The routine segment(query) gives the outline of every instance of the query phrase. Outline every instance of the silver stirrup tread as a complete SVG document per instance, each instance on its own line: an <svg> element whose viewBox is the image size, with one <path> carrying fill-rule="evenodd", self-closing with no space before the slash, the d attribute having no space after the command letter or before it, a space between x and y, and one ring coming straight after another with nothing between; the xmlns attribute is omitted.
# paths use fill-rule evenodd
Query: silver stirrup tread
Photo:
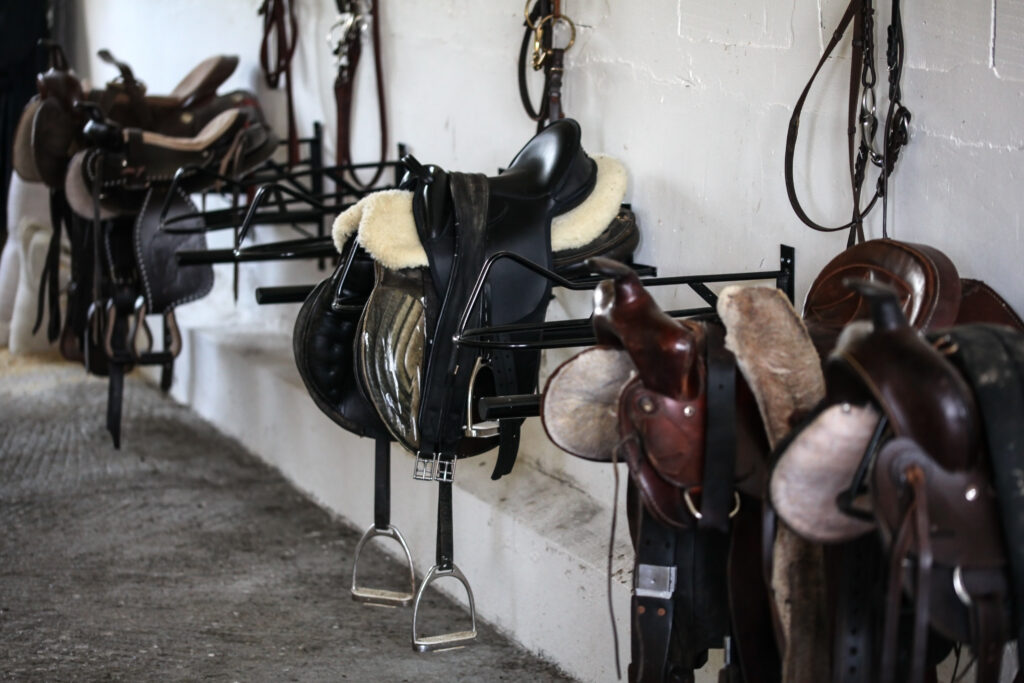
<svg viewBox="0 0 1024 683"><path fill-rule="evenodd" d="M410 551L404 538L397 528L389 524L387 528L381 530L372 525L360 539L355 550L352 575L351 594L354 601L392 607L407 606L413 602L415 590L415 574ZM360 553L364 545L371 539L377 536L391 538L398 542L405 554L409 577L409 591L405 592L359 586L358 581L358 570Z"/></svg>
<svg viewBox="0 0 1024 683"><path fill-rule="evenodd" d="M432 566L424 578L416 594L413 611L412 634L413 649L418 652L429 652L460 647L470 644L476 640L477 635L474 598L469 582L454 563L450 569L441 569L438 565ZM419 606L426 589L430 583L440 578L449 576L454 577L465 587L468 597L471 621L471 631L458 631L432 636L419 636L417 632L417 622Z"/></svg>

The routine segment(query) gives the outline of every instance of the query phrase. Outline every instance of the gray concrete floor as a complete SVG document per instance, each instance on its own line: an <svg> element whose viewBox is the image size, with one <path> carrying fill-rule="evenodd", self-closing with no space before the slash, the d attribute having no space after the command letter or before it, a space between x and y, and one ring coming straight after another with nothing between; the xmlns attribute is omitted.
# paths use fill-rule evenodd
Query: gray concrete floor
<svg viewBox="0 0 1024 683"><path fill-rule="evenodd" d="M378 609L353 602L348 593L352 554L359 535L302 496L277 474L188 410L134 376L126 382L123 450L115 451L104 428L105 381L87 377L81 367L49 359L22 359L0 351L0 677L13 680L436 681L544 681L571 680L483 625L477 645L447 652L417 655L410 647L411 609ZM435 632L464 629L469 615L437 593L429 597L425 630ZM368 584L394 575L398 566L378 555L367 567Z"/></svg>

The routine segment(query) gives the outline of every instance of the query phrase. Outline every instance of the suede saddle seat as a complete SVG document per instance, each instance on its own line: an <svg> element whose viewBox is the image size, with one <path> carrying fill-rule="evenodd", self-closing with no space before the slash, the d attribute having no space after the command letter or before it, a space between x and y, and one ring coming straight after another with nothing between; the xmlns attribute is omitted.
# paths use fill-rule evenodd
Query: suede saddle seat
<svg viewBox="0 0 1024 683"><path fill-rule="evenodd" d="M298 317L294 337L296 361L307 388L320 408L339 424L355 433L378 433L381 426L410 451L453 458L490 450L519 426L506 424L485 434L471 428L470 387L502 393L530 393L535 389L540 352L496 350L485 352L452 341L460 328L543 321L551 284L517 264L501 260L494 262L476 306L466 312L476 279L488 257L507 251L549 269L560 259L560 268L576 268L589 253L606 251L629 259L639 239L633 213L621 206L627 178L621 164L608 157L590 158L581 147L579 125L564 119L546 128L527 144L497 177L452 173L408 159L409 172L398 189L373 193L337 218L333 233L338 250L351 255L352 266L344 283L338 280L345 263L310 295Z"/></svg>
<svg viewBox="0 0 1024 683"><path fill-rule="evenodd" d="M210 120L195 137L175 137L156 132L99 123L86 131L94 145L75 154L69 165L65 181L65 191L72 209L83 217L92 218L96 210L94 203L98 200L101 219L137 213L151 187L170 184L180 168L186 171L180 186L186 194L212 188L219 180L214 176L200 171L207 170L220 175L243 176L271 156L277 145L277 138L263 122L259 109L245 106L225 110Z"/></svg>

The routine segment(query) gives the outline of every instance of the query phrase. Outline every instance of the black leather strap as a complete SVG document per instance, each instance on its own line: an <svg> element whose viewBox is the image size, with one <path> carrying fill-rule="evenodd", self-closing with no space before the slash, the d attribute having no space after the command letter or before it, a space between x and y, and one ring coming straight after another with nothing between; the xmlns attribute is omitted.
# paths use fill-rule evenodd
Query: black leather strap
<svg viewBox="0 0 1024 683"><path fill-rule="evenodd" d="M735 508L734 487L736 444L735 394L736 372L735 356L725 348L725 329L716 323L705 324L706 337L707 389L707 415L704 468L701 501L701 517L698 522L698 527L717 530L724 533L729 531L730 512Z"/></svg>
<svg viewBox="0 0 1024 683"><path fill-rule="evenodd" d="M678 570L676 566L676 532L654 519L637 499L639 508L634 571L634 593L632 599L631 662L629 668L629 680L633 682L662 681L667 680L675 605L675 590Z"/></svg>
<svg viewBox="0 0 1024 683"><path fill-rule="evenodd" d="M879 570L884 561L878 539L872 534L846 543L836 549L839 559L836 568L838 572L837 604L833 660L835 664L833 679L836 683L871 683L877 679L877 672L872 668L875 654L874 638L880 619L878 608L883 599L882 586L883 576Z"/></svg>
<svg viewBox="0 0 1024 683"><path fill-rule="evenodd" d="M44 315L44 310L48 308L47 338L51 343L57 339L60 334L60 297L59 284L60 252L62 233L62 228L69 225L70 211L64 192L62 188L50 188L49 208L53 232L49 243L43 271L40 278L40 284L37 302L37 312L33 330L34 335L41 326Z"/></svg>
<svg viewBox="0 0 1024 683"><path fill-rule="evenodd" d="M448 282L433 282L441 299L441 309L429 341L429 353L424 374L418 420L420 431L420 455L432 457L435 452L453 456L465 422L465 399L472 369L473 350L460 354L453 339L461 315L468 301L472 286L482 266L489 194L487 179L483 174L451 173L450 183L457 224L457 246ZM479 326L480 314L477 310L471 318L468 327Z"/></svg>
<svg viewBox="0 0 1024 683"><path fill-rule="evenodd" d="M124 365L115 361L108 364L108 394L106 424L108 430L112 437L115 449L119 449L121 438L121 428L123 396Z"/></svg>
<svg viewBox="0 0 1024 683"><path fill-rule="evenodd" d="M374 440L375 446L374 487L374 527L379 530L386 530L390 525L390 449L391 441L379 438Z"/></svg>
<svg viewBox="0 0 1024 683"><path fill-rule="evenodd" d="M452 482L440 481L438 487L437 533L436 540L436 552L435 561L438 568L442 570L453 568L453 518L452 495Z"/></svg>

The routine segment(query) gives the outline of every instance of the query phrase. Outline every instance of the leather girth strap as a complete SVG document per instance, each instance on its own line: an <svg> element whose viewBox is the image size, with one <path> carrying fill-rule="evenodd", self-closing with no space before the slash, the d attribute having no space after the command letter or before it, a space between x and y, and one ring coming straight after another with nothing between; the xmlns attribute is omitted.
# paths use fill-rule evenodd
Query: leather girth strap
<svg viewBox="0 0 1024 683"><path fill-rule="evenodd" d="M298 23L295 13L294 0L264 0L259 12L263 17L263 33L260 50L260 62L268 86L273 89L277 88L283 75L285 82L287 104L288 158L289 166L299 163L298 137L294 109L291 64L298 42Z"/></svg>
<svg viewBox="0 0 1024 683"><path fill-rule="evenodd" d="M736 401L735 397L736 367L735 356L725 348L725 330L718 322L705 324L707 358L707 423L705 427L705 449L699 527L706 529L714 529L724 533L728 533L730 512L734 509L734 486L736 447Z"/></svg>
<svg viewBox="0 0 1024 683"><path fill-rule="evenodd" d="M351 130L355 75L362 52L361 32L357 26L350 31L350 35L343 37L344 45L339 45L337 49L344 52L344 58L339 60L339 67L334 83L337 124L336 160L337 166L350 166L353 162L351 156ZM381 60L381 39L379 7L381 0L373 0L371 11L371 25L380 139L379 158L380 162L369 181L363 182L351 168L345 178L360 189L367 189L375 186L383 174L388 140L385 99ZM339 14L356 15L358 3L353 0L337 0Z"/></svg>
<svg viewBox="0 0 1024 683"><path fill-rule="evenodd" d="M450 186L456 217L456 249L446 277L437 264L431 262L431 276L441 304L434 329L429 331L426 368L424 372L418 421L420 432L420 456L431 458L437 453L444 459L453 459L465 422L463 401L458 398L467 395L472 367L472 357L458 349L453 338L461 315L467 304L472 287L483 261L489 199L489 188L486 176L479 174L450 173ZM476 309L469 321L469 327L480 326L481 313Z"/></svg>

